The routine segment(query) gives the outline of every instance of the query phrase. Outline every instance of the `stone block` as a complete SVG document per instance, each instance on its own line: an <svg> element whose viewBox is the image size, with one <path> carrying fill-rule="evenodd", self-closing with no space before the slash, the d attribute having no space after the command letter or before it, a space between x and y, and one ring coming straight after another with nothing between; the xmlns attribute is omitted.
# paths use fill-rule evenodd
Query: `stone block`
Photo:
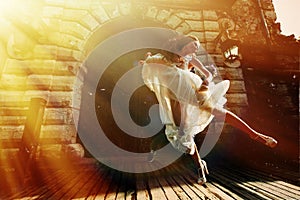
<svg viewBox="0 0 300 200"><path fill-rule="evenodd" d="M148 9L146 13L146 16L150 18L155 19L158 13L158 11L157 7L151 6L149 7L148 8Z"/></svg>
<svg viewBox="0 0 300 200"><path fill-rule="evenodd" d="M31 62L26 61L22 61L14 59L7 59L7 61L4 68L3 73L10 74L19 75L24 76L28 74L29 72L28 67L29 69L29 63Z"/></svg>
<svg viewBox="0 0 300 200"><path fill-rule="evenodd" d="M72 92L71 92L54 91L49 94L49 100L48 105L52 107L73 107L73 101L72 103L74 93Z"/></svg>
<svg viewBox="0 0 300 200"><path fill-rule="evenodd" d="M22 125L1 125L0 128L0 140L15 139L21 139L23 132L24 126Z"/></svg>
<svg viewBox="0 0 300 200"><path fill-rule="evenodd" d="M53 72L55 64L55 60L35 60L30 62L30 71L35 74L46 74L44 75L48 74L51 75Z"/></svg>
<svg viewBox="0 0 300 200"><path fill-rule="evenodd" d="M80 21L83 16L84 18L84 16L89 14L87 10L71 9L66 9L66 7L63 11L63 16L61 18L62 20L71 21L79 22Z"/></svg>
<svg viewBox="0 0 300 200"><path fill-rule="evenodd" d="M79 22L80 24L86 28L91 31L95 30L99 25L98 21L91 15L89 14L87 14L81 18Z"/></svg>
<svg viewBox="0 0 300 200"><path fill-rule="evenodd" d="M208 44L213 45L215 49L214 48L215 52L215 53L220 54L222 57L223 55L223 53L219 45L217 44L213 41L214 42L208 42Z"/></svg>
<svg viewBox="0 0 300 200"><path fill-rule="evenodd" d="M180 18L175 15L172 15L172 17L171 15L166 23L170 28L175 29L182 21Z"/></svg>
<svg viewBox="0 0 300 200"><path fill-rule="evenodd" d="M164 23L165 22L167 21L171 14L171 12L166 10L159 10L159 11L156 17L157 20Z"/></svg>
<svg viewBox="0 0 300 200"><path fill-rule="evenodd" d="M176 29L177 32L184 34L188 34L191 30L191 28L189 24L185 22L181 23Z"/></svg>
<svg viewBox="0 0 300 200"><path fill-rule="evenodd" d="M197 21L197 20L199 21L203 19L202 16L202 15L201 11L189 11L185 10L183 11L177 11L176 15L181 18L184 19L189 20L193 20Z"/></svg>
<svg viewBox="0 0 300 200"><path fill-rule="evenodd" d="M6 64L6 67L4 72L8 74L22 75L37 74L52 74L54 67L55 61L53 60L35 60L23 61L19 60L9 59Z"/></svg>
<svg viewBox="0 0 300 200"><path fill-rule="evenodd" d="M29 75L26 84L26 88L30 90L49 90L52 83L52 75L36 75L32 74L34 75Z"/></svg>
<svg viewBox="0 0 300 200"><path fill-rule="evenodd" d="M229 94L226 94L226 97L228 101L226 102L228 102L228 106L246 106L248 105L248 101L247 96L245 93L233 93Z"/></svg>
<svg viewBox="0 0 300 200"><path fill-rule="evenodd" d="M69 125L74 124L73 113L73 108L47 108L45 109L44 120L45 121L44 124L47 125L63 125L61 124Z"/></svg>
<svg viewBox="0 0 300 200"><path fill-rule="evenodd" d="M224 79L233 80L241 80L245 79L243 77L242 69L240 68L235 69L224 67L226 68L222 67L218 67L218 70L220 74Z"/></svg>
<svg viewBox="0 0 300 200"><path fill-rule="evenodd" d="M28 102L24 102L24 96L25 92L23 91L16 91L0 90L0 105L4 107L7 106L23 106L27 105Z"/></svg>
<svg viewBox="0 0 300 200"><path fill-rule="evenodd" d="M110 21L110 18L108 14L107 14L105 10L102 6L98 6L94 9L93 9L90 11L92 16L101 24L102 24L108 21L109 19Z"/></svg>
<svg viewBox="0 0 300 200"><path fill-rule="evenodd" d="M216 62L213 57L212 58L209 54L207 57L207 63L202 63L204 64L210 66L208 65L213 65L217 67L218 66Z"/></svg>
<svg viewBox="0 0 300 200"><path fill-rule="evenodd" d="M75 159L79 159L83 158L84 154L84 149L80 144L76 143L72 144L46 144L40 145L40 150L39 157L43 159L46 159L59 162L60 159L68 159L63 161L66 161L70 159L72 160ZM61 168L61 163L54 162L50 162L53 166L50 167L57 167Z"/></svg>
<svg viewBox="0 0 300 200"><path fill-rule="evenodd" d="M73 108L77 108L78 104L76 103L76 99L73 98L77 96L78 95L73 92L66 92L58 91L57 91L50 92L48 106L53 107Z"/></svg>
<svg viewBox="0 0 300 200"><path fill-rule="evenodd" d="M75 85L76 79L76 77L74 76L53 76L52 81L52 83L50 89L52 91L72 91Z"/></svg>
<svg viewBox="0 0 300 200"><path fill-rule="evenodd" d="M220 61L217 57L214 61L216 66L223 66L224 65L223 61Z"/></svg>
<svg viewBox="0 0 300 200"><path fill-rule="evenodd" d="M55 64L54 70L53 71L53 75L77 75L78 72L82 64L80 63L82 62L77 62L61 61L57 61Z"/></svg>
<svg viewBox="0 0 300 200"><path fill-rule="evenodd" d="M204 22L204 27L205 31L209 31L218 32L219 35L219 25L217 21L204 21L203 24Z"/></svg>
<svg viewBox="0 0 300 200"><path fill-rule="evenodd" d="M108 2L102 3L103 8L104 8L111 19L118 17L122 16L121 15L119 8L120 8L119 5L119 3L113 2L109 1L111 2L106 1Z"/></svg>
<svg viewBox="0 0 300 200"><path fill-rule="evenodd" d="M36 59L54 60L57 59L58 47L53 45L36 45L33 51L33 57Z"/></svg>
<svg viewBox="0 0 300 200"><path fill-rule="evenodd" d="M231 80L230 83L230 87L228 92L233 93L246 93L245 85L243 80Z"/></svg>
<svg viewBox="0 0 300 200"><path fill-rule="evenodd" d="M7 125L5 126L10 125L21 125L25 124L26 118L26 116L0 116L0 126L3 125Z"/></svg>
<svg viewBox="0 0 300 200"><path fill-rule="evenodd" d="M208 52L210 56L210 59L216 64L214 65L221 66L222 66L224 61L223 56L219 54L215 54L213 51L212 53Z"/></svg>
<svg viewBox="0 0 300 200"><path fill-rule="evenodd" d="M76 141L76 135L77 133L74 125L43 125L41 128L40 138L41 140L45 140L50 139L51 141L55 141L58 143L75 143Z"/></svg>
<svg viewBox="0 0 300 200"><path fill-rule="evenodd" d="M213 10L203 10L203 19L206 20L213 21L217 21L218 19L218 17L215 11Z"/></svg>
<svg viewBox="0 0 300 200"><path fill-rule="evenodd" d="M82 40L71 35L66 34L57 32L53 32L48 35L48 44L53 45L54 45L67 48L72 49L78 50L83 49L84 43Z"/></svg>
<svg viewBox="0 0 300 200"><path fill-rule="evenodd" d="M81 51L77 50L73 50L72 53L72 57L77 61L83 61L85 58L85 54Z"/></svg>
<svg viewBox="0 0 300 200"><path fill-rule="evenodd" d="M61 158L62 158L63 146L63 144L42 144L44 145L40 145L39 149L39 153L38 157L43 159L56 160L56 161ZM54 162L48 162L52 164L52 165L56 165L56 163ZM50 167L52 166L48 166L46 167Z"/></svg>
<svg viewBox="0 0 300 200"><path fill-rule="evenodd" d="M64 152L64 153L68 158L73 159L83 158L84 156L84 149L82 145L77 143L73 144L69 144L65 145Z"/></svg>
<svg viewBox="0 0 300 200"><path fill-rule="evenodd" d="M10 74L3 74L0 80L0 89L11 90L24 90L25 88L24 86L26 85L27 77L28 76L22 76Z"/></svg>
<svg viewBox="0 0 300 200"><path fill-rule="evenodd" d="M215 54L219 52L216 52L216 44L213 42L207 42L206 44L206 48L205 48L207 52L207 53L211 54Z"/></svg>
<svg viewBox="0 0 300 200"><path fill-rule="evenodd" d="M66 48L62 47L59 47L57 53L57 60L64 61L81 61L83 59L83 55L82 52Z"/></svg>
<svg viewBox="0 0 300 200"><path fill-rule="evenodd" d="M131 11L131 9L132 7L130 2L120 2L119 5L120 14L123 15L129 15Z"/></svg>
<svg viewBox="0 0 300 200"><path fill-rule="evenodd" d="M205 42L204 32L202 31L192 31L187 35L192 35L196 36L199 40L203 48L204 48Z"/></svg>
<svg viewBox="0 0 300 200"><path fill-rule="evenodd" d="M0 116L23 116L27 114L27 108L21 107L0 107Z"/></svg>
<svg viewBox="0 0 300 200"><path fill-rule="evenodd" d="M60 18L68 21L72 21L80 24L89 30L94 30L99 24L97 21L88 11L84 10L68 9L64 9L63 16Z"/></svg>
<svg viewBox="0 0 300 200"><path fill-rule="evenodd" d="M194 31L202 31L204 30L204 26L202 21L186 20L184 21L189 25L191 30Z"/></svg>
<svg viewBox="0 0 300 200"><path fill-rule="evenodd" d="M36 44L35 37L38 37L37 32L35 32L31 31L31 37L20 29L14 28L16 29L11 30L7 30L11 32L11 33L8 38L8 41L4 41L6 42L6 50L9 57L22 60L31 59L33 58L33 51L34 47Z"/></svg>
<svg viewBox="0 0 300 200"><path fill-rule="evenodd" d="M90 35L91 34L90 30L89 30L80 24L76 22L64 21L60 23L60 27L58 31L62 33L68 34L80 39L87 39Z"/></svg>
<svg viewBox="0 0 300 200"><path fill-rule="evenodd" d="M215 39L219 34L219 32L205 31L205 37L206 41L211 42L213 42Z"/></svg>
<svg viewBox="0 0 300 200"><path fill-rule="evenodd" d="M23 101L28 102L32 99L30 98L42 98L46 100L47 102L49 101L50 91L46 90L27 90L24 95L23 100Z"/></svg>
<svg viewBox="0 0 300 200"><path fill-rule="evenodd" d="M219 55L210 54L206 54L202 56L205 57L206 62L203 62L203 64L207 65L211 65L212 64L218 66L218 59L215 57Z"/></svg>

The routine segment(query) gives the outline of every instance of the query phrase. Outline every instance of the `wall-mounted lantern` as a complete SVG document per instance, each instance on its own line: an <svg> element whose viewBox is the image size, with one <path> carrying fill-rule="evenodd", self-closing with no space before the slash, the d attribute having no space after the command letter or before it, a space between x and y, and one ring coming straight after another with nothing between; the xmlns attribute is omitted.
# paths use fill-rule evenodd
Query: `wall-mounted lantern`
<svg viewBox="0 0 300 200"><path fill-rule="evenodd" d="M237 40L237 33L235 29L236 26L234 20L225 12L221 13L219 13L219 17L218 21L220 28L220 34L216 37L215 42L217 46L219 44L223 54L224 58L224 64L229 67L239 67L241 64L241 57L239 53L239 40Z"/></svg>
<svg viewBox="0 0 300 200"><path fill-rule="evenodd" d="M235 68L240 66L241 64L239 52L239 42L238 40L228 39L220 43L220 47L222 51L224 58L224 64L229 67L235 67Z"/></svg>

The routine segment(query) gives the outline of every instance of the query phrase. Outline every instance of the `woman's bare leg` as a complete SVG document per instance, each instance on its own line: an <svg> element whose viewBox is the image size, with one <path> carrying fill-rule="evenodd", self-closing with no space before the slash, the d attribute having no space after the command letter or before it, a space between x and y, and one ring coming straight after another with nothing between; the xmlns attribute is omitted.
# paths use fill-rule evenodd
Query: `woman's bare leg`
<svg viewBox="0 0 300 200"><path fill-rule="evenodd" d="M225 122L238 129L248 134L250 137L251 138L264 144L272 148L273 148L277 145L277 141L271 137L259 133L253 129L245 122L243 120L233 113L227 110L221 110L215 109L213 112L213 113L217 118L225 115Z"/></svg>

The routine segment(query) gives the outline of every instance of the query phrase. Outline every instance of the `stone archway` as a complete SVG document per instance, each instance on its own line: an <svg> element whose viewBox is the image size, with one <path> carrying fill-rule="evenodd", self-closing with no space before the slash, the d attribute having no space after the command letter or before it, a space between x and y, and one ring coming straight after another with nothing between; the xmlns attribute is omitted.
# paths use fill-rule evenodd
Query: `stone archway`
<svg viewBox="0 0 300 200"><path fill-rule="evenodd" d="M112 92L118 80L127 72L137 65L138 61L144 58L145 54L149 51L155 52L158 49L142 48L125 51L124 54L116 56L116 59L112 61L109 66L103 66L100 59L99 61L99 67L106 68L101 77L93 77L93 79L97 79L97 89L95 94L91 91L88 85L91 81L91 75L88 73L93 73L91 67L87 64L89 61L89 55L85 63L86 72L81 95L81 105L79 123L81 126L85 126L82 121L86 116L90 116L90 114L82 113L87 111L85 101L91 96L95 95L95 110L98 122L102 130L111 141L118 146L129 151L138 152L149 152L150 144L152 137L144 138L136 138L124 133L116 123L112 114L111 101ZM121 19L116 19L99 28L91 37L87 44L87 49L91 49L106 40L114 37L114 35L118 35L123 32L127 32L131 30L147 28L162 28L170 34L173 33L171 29L165 28L163 24L162 24L149 19L140 20L129 16ZM130 99L129 108L130 118L139 126L146 126L149 122L149 108L154 104L158 104L154 94L144 85L136 90ZM135 73L135 76L131 77L131 81L135 84L141 78L140 74ZM136 42L140 38L132 38L132 43ZM162 44L166 40L161 39L157 44ZM114 48L119 48L118 43L114 43ZM123 113L119 113L124 118L128 117ZM159 31L155 31L154 34L159 34ZM81 134L89 134L87 131ZM162 35L161 38L166 37ZM89 53L92 54L93 50ZM109 52L103 52L104 54ZM114 51L110 53L115 53Z"/></svg>

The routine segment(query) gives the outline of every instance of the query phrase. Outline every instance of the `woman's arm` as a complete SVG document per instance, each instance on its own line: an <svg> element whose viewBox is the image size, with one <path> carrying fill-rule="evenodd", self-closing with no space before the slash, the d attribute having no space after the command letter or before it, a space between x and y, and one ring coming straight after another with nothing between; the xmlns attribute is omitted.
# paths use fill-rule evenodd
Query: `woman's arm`
<svg viewBox="0 0 300 200"><path fill-rule="evenodd" d="M208 82L212 81L213 76L212 75L204 66L194 55L191 61L191 62L194 66L196 68L196 72L198 69L199 75L205 84L208 84Z"/></svg>

